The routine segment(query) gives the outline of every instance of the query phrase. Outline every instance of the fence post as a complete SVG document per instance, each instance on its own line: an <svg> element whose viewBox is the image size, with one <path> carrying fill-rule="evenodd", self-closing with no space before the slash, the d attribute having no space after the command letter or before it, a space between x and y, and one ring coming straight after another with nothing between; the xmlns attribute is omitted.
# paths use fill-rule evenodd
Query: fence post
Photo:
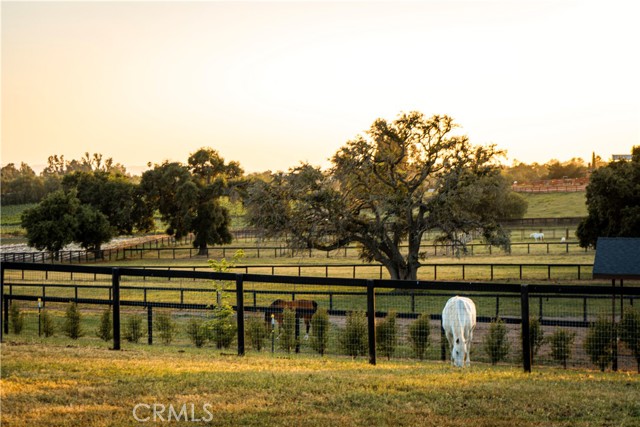
<svg viewBox="0 0 640 427"><path fill-rule="evenodd" d="M238 342L238 356L245 356L245 335L244 312L244 301L243 278L242 274L236 274L236 292L237 320Z"/></svg>
<svg viewBox="0 0 640 427"><path fill-rule="evenodd" d="M116 267L112 269L112 294L113 298L112 302L113 308L113 350L121 350L120 323L120 275L119 268Z"/></svg>
<svg viewBox="0 0 640 427"><path fill-rule="evenodd" d="M529 293L527 284L523 284L521 287L521 308L522 342L522 347L523 367L525 372L530 373L531 371L531 352L529 316Z"/></svg>
<svg viewBox="0 0 640 427"><path fill-rule="evenodd" d="M148 345L152 345L153 343L153 309L152 305L148 305L147 308L147 315L148 337Z"/></svg>
<svg viewBox="0 0 640 427"><path fill-rule="evenodd" d="M367 280L367 307L368 329L369 358L369 363L376 366L376 344L375 321L375 291L374 284L373 280Z"/></svg>
<svg viewBox="0 0 640 427"><path fill-rule="evenodd" d="M612 345L612 369L614 372L618 370L618 338L616 324L616 298L615 279L612 279L612 325L614 329L614 333ZM623 298L622 292L620 297ZM621 312L620 316L621 318L622 314Z"/></svg>
<svg viewBox="0 0 640 427"><path fill-rule="evenodd" d="M8 311L5 307L4 286L4 282L5 270L0 263L0 342L3 342L4 332L5 329L8 325L4 317L4 311Z"/></svg>

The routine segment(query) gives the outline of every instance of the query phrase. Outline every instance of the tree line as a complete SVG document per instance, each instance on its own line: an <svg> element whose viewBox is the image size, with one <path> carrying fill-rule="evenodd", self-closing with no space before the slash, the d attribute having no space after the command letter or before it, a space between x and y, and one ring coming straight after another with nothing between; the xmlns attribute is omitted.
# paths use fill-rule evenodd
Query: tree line
<svg viewBox="0 0 640 427"><path fill-rule="evenodd" d="M264 236L281 238L293 249L332 250L355 243L363 260L379 262L387 268L392 278L414 280L426 254L421 250L422 238L426 232L437 232L438 241L456 245L463 253L471 236L479 236L484 242L509 248L510 233L499 224L501 219L524 217L527 207L526 201L510 189L511 182L500 163L505 153L494 145L485 146L473 145L466 136L455 132L456 124L449 115L427 117L418 112L401 113L395 120L376 119L367 132L349 141L331 157L332 166L325 170L304 162L286 172L268 172L247 176L238 162L226 162L215 149L204 147L191 154L186 163L165 161L135 178L126 175L124 170L110 159L103 162L101 155L85 155L84 160L73 164L53 155L44 176L59 176L59 188L45 196L38 205L26 211L21 220L30 246L56 253L72 241L98 253L101 245L114 235L149 231L153 226L153 213L158 212L167 227L167 233L179 237L193 232L195 246L204 256L208 246L231 243L229 211L219 202L223 196L242 200L249 225L260 230ZM605 202L600 209L589 207L589 212L599 215L598 220L588 219L579 236L585 245L595 245L591 237L600 235L601 226L607 223L609 235L636 233L639 201L637 191L640 148L635 147L633 162L617 162L592 172L597 184L601 176L613 180L631 180L631 184L620 186L618 209L613 212ZM586 198L596 204L597 196L588 192Z"/></svg>

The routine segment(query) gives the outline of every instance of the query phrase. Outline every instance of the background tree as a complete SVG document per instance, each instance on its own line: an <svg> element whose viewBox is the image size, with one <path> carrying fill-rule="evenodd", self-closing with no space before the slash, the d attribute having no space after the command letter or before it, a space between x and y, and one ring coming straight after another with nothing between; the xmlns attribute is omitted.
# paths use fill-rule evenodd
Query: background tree
<svg viewBox="0 0 640 427"><path fill-rule="evenodd" d="M99 252L102 243L109 241L113 235L113 230L105 216L89 205L82 205L77 197L77 193L75 189L66 193L62 190L52 193L36 206L25 210L21 219L22 226L25 230L29 246L50 252L55 259L59 259L59 251L72 242L77 242L84 248Z"/></svg>
<svg viewBox="0 0 640 427"><path fill-rule="evenodd" d="M203 148L190 155L187 166L175 162L171 163L166 162L143 174L141 182L141 186L149 203L158 209L164 221L169 224L167 232L179 238L191 232L195 233L194 246L199 248L199 255L207 255L207 245L231 243L232 236L229 231L230 217L227 209L220 204L220 198L232 191L240 180L242 170L236 161L226 164L215 150L208 148Z"/></svg>
<svg viewBox="0 0 640 427"><path fill-rule="evenodd" d="M77 216L80 209L80 202L74 192L66 193L62 191L58 191L51 194L35 207L27 209L22 215L21 221L28 241L28 245L39 250L47 250L57 260L59 251L74 240L78 224Z"/></svg>
<svg viewBox="0 0 640 427"><path fill-rule="evenodd" d="M73 237L73 241L78 243L83 248L94 252L96 257L100 257L100 250L102 244L110 241L114 234L114 229L110 224L108 218L101 212L88 205L81 205L77 214L77 226Z"/></svg>
<svg viewBox="0 0 640 427"><path fill-rule="evenodd" d="M1 201L3 205L34 203L39 202L44 196L45 192L44 181L36 175L32 168L23 162L18 170L12 162L1 168L1 183L0 187L1 193Z"/></svg>
<svg viewBox="0 0 640 427"><path fill-rule="evenodd" d="M104 214L116 234L131 234L136 230L145 232L153 228L153 209L145 203L144 196L138 185L134 184L131 180L119 173L98 170L89 172L75 172L65 175L62 180L62 187L66 192L75 189L78 198L83 205L89 205Z"/></svg>
<svg viewBox="0 0 640 427"><path fill-rule="evenodd" d="M509 187L501 176L496 160L502 153L493 146L486 147L472 146L467 137L452 134L456 124L447 116L424 117L420 112L401 114L393 123L382 119L375 120L366 136L359 136L345 145L332 158L333 168L324 172L305 163L286 174L272 174L270 181L256 180L249 187L245 201L249 222L270 236L285 237L292 248L312 248L329 251L351 243L359 243L362 259L383 263L392 278L415 280L420 266L422 237L430 230L443 230L443 238L453 238L455 233L478 232L487 242L508 246L508 235L497 222L509 211L516 216L523 214L522 199L508 195Z"/></svg>
<svg viewBox="0 0 640 427"><path fill-rule="evenodd" d="M548 172L546 179L580 178L586 177L587 175L588 168L583 159L579 158L573 158L568 161L562 163L557 160L551 160L545 165Z"/></svg>
<svg viewBox="0 0 640 427"><path fill-rule="evenodd" d="M576 233L582 247L595 247L598 237L640 237L640 146L635 146L633 150L632 161L616 161L594 171L591 176L586 195L588 211L588 216L579 225Z"/></svg>

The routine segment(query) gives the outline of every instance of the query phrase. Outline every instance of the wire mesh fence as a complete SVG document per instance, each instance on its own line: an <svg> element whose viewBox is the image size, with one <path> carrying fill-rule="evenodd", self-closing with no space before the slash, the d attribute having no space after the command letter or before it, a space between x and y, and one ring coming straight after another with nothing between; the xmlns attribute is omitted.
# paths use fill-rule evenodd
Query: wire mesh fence
<svg viewBox="0 0 640 427"><path fill-rule="evenodd" d="M3 339L50 340L54 342L110 346L115 348L139 345L171 346L181 348L201 348L232 353L261 352L276 356L301 354L369 359L373 363L382 359L449 360L451 346L442 330L442 311L448 299L458 294L469 297L476 306L477 321L471 342L470 358L473 362L519 364L527 365L522 330L529 328L526 340L533 366L546 365L631 370L637 369L639 352L638 287L615 288L595 286L530 285L523 300L523 286L506 284L443 282L406 282L341 278L253 275L180 270L113 269L104 267L38 266L2 264Z"/></svg>

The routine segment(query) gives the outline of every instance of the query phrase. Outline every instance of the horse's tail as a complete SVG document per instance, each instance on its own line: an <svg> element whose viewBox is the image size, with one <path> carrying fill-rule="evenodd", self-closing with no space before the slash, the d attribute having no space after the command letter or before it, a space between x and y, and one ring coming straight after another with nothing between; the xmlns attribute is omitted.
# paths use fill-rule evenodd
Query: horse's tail
<svg viewBox="0 0 640 427"><path fill-rule="evenodd" d="M312 301L313 309L314 314L317 311L318 305L316 301Z"/></svg>

